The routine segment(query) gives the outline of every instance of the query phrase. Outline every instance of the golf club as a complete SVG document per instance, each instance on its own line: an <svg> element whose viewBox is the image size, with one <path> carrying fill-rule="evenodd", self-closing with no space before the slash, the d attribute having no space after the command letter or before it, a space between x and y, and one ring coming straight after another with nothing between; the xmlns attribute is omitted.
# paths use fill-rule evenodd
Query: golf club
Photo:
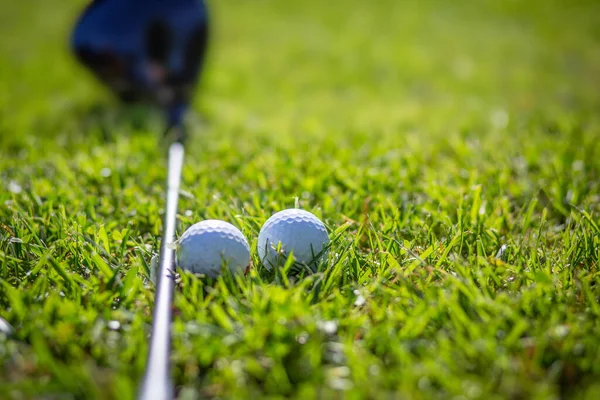
<svg viewBox="0 0 600 400"><path fill-rule="evenodd" d="M208 41L208 16L203 0L94 0L86 8L76 24L72 37L72 46L76 57L125 102L152 102L164 109L167 117L167 133L172 142L168 152L168 162L166 206L151 338L145 374L138 393L139 399L170 399L175 395L170 376L169 355L171 338L172 302L174 288L175 260L174 247L179 187L184 156L185 131L183 125L183 119L202 65Z"/></svg>

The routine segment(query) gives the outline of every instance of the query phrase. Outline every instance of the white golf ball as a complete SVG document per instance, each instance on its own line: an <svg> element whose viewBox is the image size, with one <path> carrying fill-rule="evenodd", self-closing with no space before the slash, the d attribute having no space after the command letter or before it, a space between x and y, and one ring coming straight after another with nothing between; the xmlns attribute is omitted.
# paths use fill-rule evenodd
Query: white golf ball
<svg viewBox="0 0 600 400"><path fill-rule="evenodd" d="M211 278L215 278L221 274L221 266L225 263L233 274L245 272L250 263L250 255L249 244L241 231L231 224L221 220L205 220L193 225L184 232L178 242L177 262L180 268L196 273L203 274Z"/></svg>
<svg viewBox="0 0 600 400"><path fill-rule="evenodd" d="M307 211L299 209L286 209L275 214L267 220L261 229L258 239L258 251L261 262L269 271L272 267L284 265L288 255L292 252L296 264L302 264L314 267L328 255L324 250L329 242L329 238L324 224L314 215Z"/></svg>

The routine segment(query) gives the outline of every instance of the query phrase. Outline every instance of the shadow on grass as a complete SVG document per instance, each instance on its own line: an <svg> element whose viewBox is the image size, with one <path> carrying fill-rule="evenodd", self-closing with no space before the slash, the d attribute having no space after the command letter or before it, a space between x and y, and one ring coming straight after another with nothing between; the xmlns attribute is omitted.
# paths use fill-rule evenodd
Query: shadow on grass
<svg viewBox="0 0 600 400"><path fill-rule="evenodd" d="M88 106L81 106L71 110L61 118L54 121L56 125L55 133L61 134L61 127L67 120L65 133L79 137L84 136L90 139L96 139L103 142L112 142L117 135L133 135L144 132L155 132L163 134L165 127L162 109L146 104L132 104L109 102L92 104Z"/></svg>
<svg viewBox="0 0 600 400"><path fill-rule="evenodd" d="M31 122L27 123L26 131L31 131L33 135L23 135L21 130L10 126L0 126L0 149L7 154L18 154L22 151L34 148L41 150L46 147L48 143L55 143L67 150L74 150L79 148L114 143L118 137L134 138L139 135L146 135L150 133L156 137L157 141L163 138L166 127L162 110L147 104L120 104L116 102L106 101L92 104L81 104L63 108L60 112L48 113L31 117Z"/></svg>

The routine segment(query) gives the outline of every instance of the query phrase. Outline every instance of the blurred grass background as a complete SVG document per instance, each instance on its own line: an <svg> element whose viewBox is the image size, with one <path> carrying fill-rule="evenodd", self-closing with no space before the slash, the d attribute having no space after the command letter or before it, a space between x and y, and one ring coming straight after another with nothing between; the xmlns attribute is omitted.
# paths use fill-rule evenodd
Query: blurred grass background
<svg viewBox="0 0 600 400"><path fill-rule="evenodd" d="M327 269L296 284L262 270L253 251L255 270L245 282L220 281L213 289L186 275L177 294L173 360L180 397L328 397L598 398L600 387L598 248L600 101L600 4L596 1L320 1L232 0L210 3L214 31L210 56L189 123L193 136L186 161L180 219L182 229L203 218L222 218L239 225L252 242L266 217L296 202L320 216L330 227L335 246ZM154 291L146 279L151 256L158 251L162 223L164 151L160 146L161 116L141 107L122 109L73 59L68 50L70 28L86 1L26 0L2 5L0 28L0 314L16 328L12 339L0 335L0 398L131 398L143 369Z"/></svg>

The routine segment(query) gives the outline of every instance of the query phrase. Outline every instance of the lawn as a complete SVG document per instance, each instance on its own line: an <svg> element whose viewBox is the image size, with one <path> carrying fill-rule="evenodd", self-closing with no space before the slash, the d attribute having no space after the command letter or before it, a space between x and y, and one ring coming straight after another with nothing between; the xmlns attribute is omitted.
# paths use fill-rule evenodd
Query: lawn
<svg viewBox="0 0 600 400"><path fill-rule="evenodd" d="M173 330L173 374L180 398L400 398L513 399L600 398L600 3L596 1L492 1L212 0L213 34L209 59L188 123L191 134L183 175L178 235L195 222L214 217L237 225L251 242L253 268L245 280L226 277L211 284L184 273L176 291ZM0 333L0 399L131 399L144 369L155 288L149 278L151 259L159 250L164 202L165 154L160 114L143 107L121 107L68 53L68 37L73 21L87 0L27 0L4 3L0 18L0 316L15 328L12 336ZM333 243L327 265L315 274L297 280L262 268L255 247L260 227L274 212L297 205L316 214L327 224Z"/></svg>

